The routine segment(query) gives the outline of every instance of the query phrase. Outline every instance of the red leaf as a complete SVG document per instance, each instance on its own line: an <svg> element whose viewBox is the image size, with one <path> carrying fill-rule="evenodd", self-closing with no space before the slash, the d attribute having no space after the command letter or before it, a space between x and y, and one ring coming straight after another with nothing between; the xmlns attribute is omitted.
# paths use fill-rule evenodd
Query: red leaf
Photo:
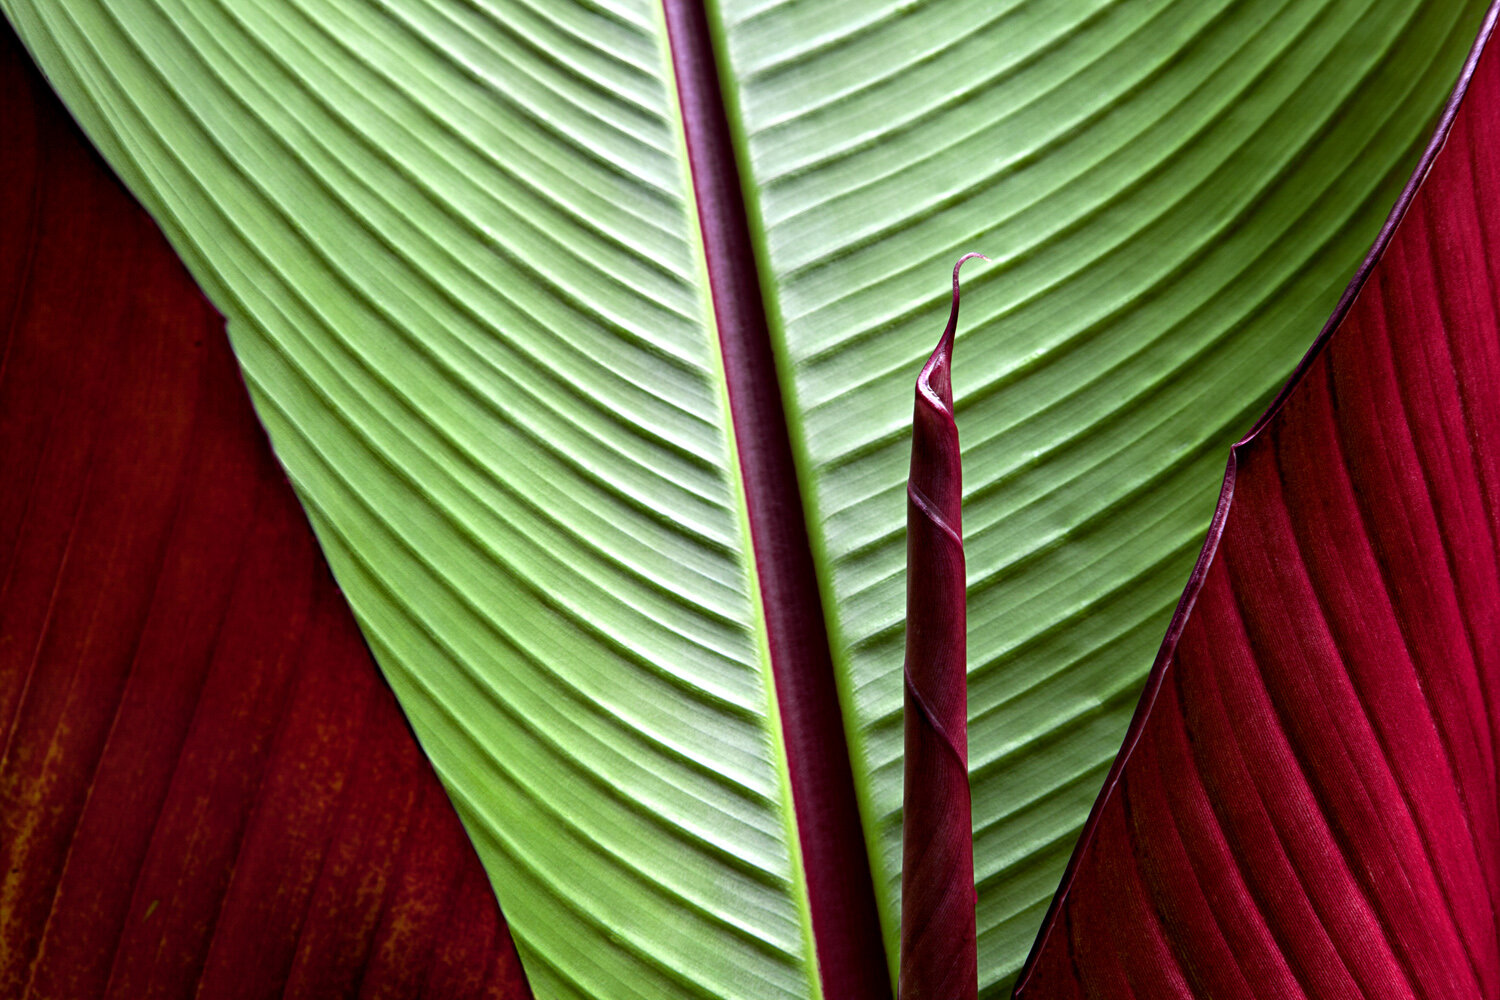
<svg viewBox="0 0 1500 1000"><path fill-rule="evenodd" d="M0 53L0 120L5 132L0 204L0 528L0 995L8 997L525 997L530 994L478 858L375 666L255 419L217 317L153 225L89 151L7 30Z"/></svg>
<svg viewBox="0 0 1500 1000"><path fill-rule="evenodd" d="M976 906L970 791L968 781L966 658L966 584L961 515L962 483L959 441L953 411L951 369L959 306L959 271L964 261L981 254L967 254L954 265L951 315L938 344L917 380L911 467L908 486L908 554L904 724L905 732L901 949L899 985L900 1000L964 1000L977 996Z"/></svg>
<svg viewBox="0 0 1500 1000"><path fill-rule="evenodd" d="M1217 515L1115 766L1096 805L1017 990L1017 997L1307 997L1488 997L1500 994L1500 818L1495 759L1500 730L1500 137L1500 54L1485 46L1497 16L1493 7L1432 145L1345 299L1277 402L1232 453Z"/></svg>

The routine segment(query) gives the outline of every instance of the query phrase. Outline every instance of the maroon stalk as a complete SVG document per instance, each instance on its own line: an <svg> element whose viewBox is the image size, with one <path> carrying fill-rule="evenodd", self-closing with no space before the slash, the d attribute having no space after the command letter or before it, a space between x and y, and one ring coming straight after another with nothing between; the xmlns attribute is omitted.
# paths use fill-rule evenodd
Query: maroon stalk
<svg viewBox="0 0 1500 1000"><path fill-rule="evenodd" d="M752 544L764 609L772 671L781 720L823 994L827 1000L887 1000L890 983L821 602L740 181L702 0L663 0L715 317L725 369L734 440L742 472Z"/></svg>
<svg viewBox="0 0 1500 1000"><path fill-rule="evenodd" d="M973 253L961 257L954 267L951 314L940 341L917 379L908 501L908 602L905 669L905 792L903 826L902 912L899 993L901 1000L971 1000L977 996L976 911L970 793L967 760L966 631L966 587L961 517L962 481L960 449L952 405L951 361L959 309L959 268Z"/></svg>

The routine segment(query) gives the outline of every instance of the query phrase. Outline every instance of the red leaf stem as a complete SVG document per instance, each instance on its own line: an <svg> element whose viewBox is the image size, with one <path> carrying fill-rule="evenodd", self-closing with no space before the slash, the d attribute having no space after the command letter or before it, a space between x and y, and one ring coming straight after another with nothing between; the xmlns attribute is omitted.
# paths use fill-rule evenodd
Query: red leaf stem
<svg viewBox="0 0 1500 1000"><path fill-rule="evenodd" d="M733 444L739 461L805 877L818 967L824 995L839 1000L889 1000L890 981L824 614L740 178L716 62L708 11L701 0L662 0L729 401Z"/></svg>

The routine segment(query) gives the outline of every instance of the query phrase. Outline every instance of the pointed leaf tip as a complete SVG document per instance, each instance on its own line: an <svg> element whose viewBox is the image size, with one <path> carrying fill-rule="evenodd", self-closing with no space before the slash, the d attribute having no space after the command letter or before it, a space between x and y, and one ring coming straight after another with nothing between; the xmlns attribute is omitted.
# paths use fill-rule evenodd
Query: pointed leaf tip
<svg viewBox="0 0 1500 1000"><path fill-rule="evenodd" d="M977 258L989 261L987 256L978 252L969 252L960 257L956 262L953 269L953 279L952 302L949 320L943 335L943 339L948 339L955 335L960 297L960 271L964 263L970 259Z"/></svg>
<svg viewBox="0 0 1500 1000"><path fill-rule="evenodd" d="M924 394L929 397L932 406L951 415L952 407L950 369L952 349L956 332L960 300L960 269L965 262L973 258L990 259L982 253L969 252L959 258L953 267L953 285L950 315L940 339L918 377L917 386L919 401Z"/></svg>
<svg viewBox="0 0 1500 1000"><path fill-rule="evenodd" d="M972 253L955 263L952 311L941 340L917 380L908 504L908 606L905 669L905 804L903 822L902 914L899 995L904 1000L969 1000L977 996L976 926L970 796L967 762L966 623L965 572L961 522L962 477L958 436L952 413L950 354L957 323L959 269Z"/></svg>

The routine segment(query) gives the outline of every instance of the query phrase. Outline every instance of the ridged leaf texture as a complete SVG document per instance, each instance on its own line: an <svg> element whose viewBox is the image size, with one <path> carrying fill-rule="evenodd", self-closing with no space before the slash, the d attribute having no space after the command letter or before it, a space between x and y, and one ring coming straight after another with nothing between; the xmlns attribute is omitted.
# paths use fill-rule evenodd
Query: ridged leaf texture
<svg viewBox="0 0 1500 1000"><path fill-rule="evenodd" d="M1500 821L1496 818L1497 672L1500 666L1500 301L1500 62L1491 13L1484 45L1410 190L1340 308L1277 404L1233 451L1214 525L1148 684L1139 713L1058 897L1018 998L1200 998L1487 997L1500 990L1500 938L1494 914L1500 889Z"/></svg>
<svg viewBox="0 0 1500 1000"><path fill-rule="evenodd" d="M99 148L154 214L222 313L260 413L369 641L485 859L539 996L804 998L817 992L805 886L739 459L761 428L729 425L717 323L663 11L644 0L571 4L454 0L79 0L66 4L2 0L9 17ZM970 282L956 408L966 438L971 736L981 992L998 996L1018 970L1118 741L1211 512L1222 450L1264 404L1334 302L1406 175L1478 23L1479 5L1386 0L816 4L733 0L707 10L752 246L734 263L760 291L782 397L843 708L848 741L889 963L894 965L899 897L904 494L910 382L942 321L948 262L974 248L996 260Z"/></svg>

